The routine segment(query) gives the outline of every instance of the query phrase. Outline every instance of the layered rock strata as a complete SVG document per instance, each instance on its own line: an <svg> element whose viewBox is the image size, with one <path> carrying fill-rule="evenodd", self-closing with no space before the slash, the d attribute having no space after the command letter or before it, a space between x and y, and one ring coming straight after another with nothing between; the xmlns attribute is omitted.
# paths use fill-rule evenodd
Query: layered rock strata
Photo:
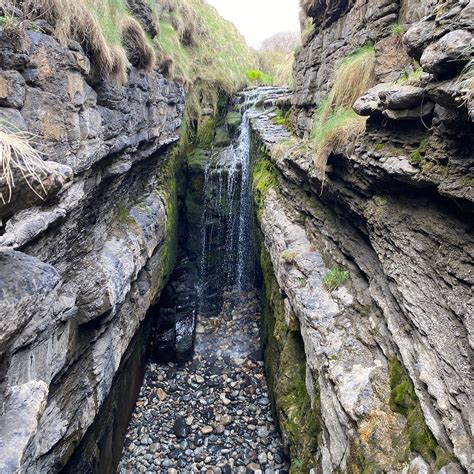
<svg viewBox="0 0 474 474"><path fill-rule="evenodd" d="M276 373L274 386L277 410L292 454L304 456L304 466L325 472L406 471L462 472L472 470L470 407L472 403L472 329L473 239L471 227L474 195L472 131L467 75L472 49L472 5L466 1L437 3L436 8L429 2L313 2L308 12L315 22L314 32L298 54L295 67L296 85L292 101L293 126L298 138L276 123L270 111L253 121L255 171L254 196L262 234L262 255L268 257L265 287L277 286L270 305L279 310L269 312L271 332L267 336L270 372ZM376 86L355 102L354 111L368 117L366 131L346 147L332 151L323 177L314 164L315 148L310 144L313 113L330 91L337 64L369 40L374 43ZM290 408L279 384L297 358L306 371L306 393L300 393ZM309 405L315 421L299 437L293 438L288 413ZM292 333L301 334L304 354L290 360L286 354ZM417 86L398 81L409 69L422 67ZM402 40L393 37L390 25L402 23L406 32ZM307 438L309 429L318 442L314 443Z"/></svg>
<svg viewBox="0 0 474 474"><path fill-rule="evenodd" d="M0 239L1 386L2 414L0 421L0 471L55 472L65 465L108 397L115 377L128 347L173 267L176 239L177 210L175 177L179 164L168 151L168 145L178 139L184 100L182 88L164 78L158 70L148 74L131 67L124 87L95 78L91 72L89 59L76 42L60 43L55 37L35 31L27 31L23 34L1 31L0 35L1 89L9 92L0 101L0 117L18 129L35 135L34 147L53 164L57 179L42 177L55 186L47 186L43 196L30 192L17 181L10 204L1 207L2 225Z"/></svg>

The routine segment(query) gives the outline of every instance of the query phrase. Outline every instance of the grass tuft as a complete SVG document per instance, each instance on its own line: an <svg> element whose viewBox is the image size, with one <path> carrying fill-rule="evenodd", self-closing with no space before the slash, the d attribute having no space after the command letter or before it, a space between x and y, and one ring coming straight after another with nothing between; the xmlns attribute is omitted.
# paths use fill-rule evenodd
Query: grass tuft
<svg viewBox="0 0 474 474"><path fill-rule="evenodd" d="M395 43L398 48L402 48L403 46L403 36L405 33L405 28L402 24L398 23L396 23L391 26L391 33L394 38L395 36Z"/></svg>
<svg viewBox="0 0 474 474"><path fill-rule="evenodd" d="M412 66L408 66L406 70L404 70L401 77L394 83L398 85L403 85L420 86L421 84L423 72L424 72L418 62L414 61L413 62Z"/></svg>
<svg viewBox="0 0 474 474"><path fill-rule="evenodd" d="M332 291L336 289L342 285L348 280L349 276L349 272L340 267L333 267L329 272L324 275L323 279L323 283L326 288L330 291Z"/></svg>
<svg viewBox="0 0 474 474"><path fill-rule="evenodd" d="M298 256L298 252L286 250L281 253L281 258L286 262L284 263L290 264L294 262L296 257Z"/></svg>
<svg viewBox="0 0 474 474"><path fill-rule="evenodd" d="M43 160L38 152L31 145L31 141L34 135L24 132L16 132L5 129L0 129L0 181L6 184L8 191L8 196L0 195L1 201L5 204L10 203L13 193L13 189L16 185L15 178L15 171L18 171L23 180L34 193L40 198L45 200L47 193L43 183L44 178L50 170L49 166Z"/></svg>
<svg viewBox="0 0 474 474"><path fill-rule="evenodd" d="M342 61L335 73L333 86L328 96L320 105L315 113L311 137L316 149L314 161L315 168L324 182L327 161L331 153L337 149L343 149L353 142L354 138L361 134L365 131L366 118L358 116L352 109L354 102L368 89L372 86L375 80L374 74L375 60L375 50L373 45L367 45L358 49Z"/></svg>
<svg viewBox="0 0 474 474"><path fill-rule="evenodd" d="M148 39L144 30L140 23L136 19L128 15L121 20L120 26L120 30L124 45L131 63L138 68L147 70L149 72L154 69L156 61L156 56L151 39Z"/></svg>
<svg viewBox="0 0 474 474"><path fill-rule="evenodd" d="M19 6L24 17L31 20L44 19L54 27L55 34L60 40L65 41L72 39L80 43L95 69L103 78L113 80L120 84L126 83L130 62L138 67L150 71L155 67L156 56L152 40L146 36L144 29L138 20L131 15L126 0L31 0L23 2L18 0L11 1ZM152 9L156 19L157 11L156 7ZM153 7L154 2L149 0Z"/></svg>
<svg viewBox="0 0 474 474"><path fill-rule="evenodd" d="M375 78L375 50L373 45L367 45L358 49L342 61L335 74L334 79L334 83L330 94L331 102L332 109L345 108L350 108L360 96L364 93L374 84Z"/></svg>
<svg viewBox="0 0 474 474"><path fill-rule="evenodd" d="M312 137L316 150L314 161L314 165L320 176L324 177L325 172L328 159L330 155L334 150L347 149L355 137L365 132L366 118L358 116L352 109L344 108L328 111L327 105L323 104L317 111L315 120L313 126Z"/></svg>

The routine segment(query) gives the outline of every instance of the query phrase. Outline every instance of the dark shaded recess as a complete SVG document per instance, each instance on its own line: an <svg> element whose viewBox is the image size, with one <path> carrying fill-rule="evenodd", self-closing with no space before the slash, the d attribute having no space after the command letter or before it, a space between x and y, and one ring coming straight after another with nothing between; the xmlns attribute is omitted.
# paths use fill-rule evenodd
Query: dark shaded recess
<svg viewBox="0 0 474 474"><path fill-rule="evenodd" d="M153 322L152 336L150 343L150 356L152 360L159 362L184 362L192 359L194 348L194 334L196 318L196 311L198 300L194 282L196 281L196 269L186 254L180 251L177 266L172 275L169 283L162 292L159 302L150 311Z"/></svg>
<svg viewBox="0 0 474 474"><path fill-rule="evenodd" d="M59 472L74 474L80 473L85 474L93 473L110 474L115 473L120 460L129 420L137 399L143 381L145 366L148 356L147 344L151 331L152 317L147 316L136 335L132 340L123 358L114 380L109 394L101 408L98 415L72 456L64 468Z"/></svg>

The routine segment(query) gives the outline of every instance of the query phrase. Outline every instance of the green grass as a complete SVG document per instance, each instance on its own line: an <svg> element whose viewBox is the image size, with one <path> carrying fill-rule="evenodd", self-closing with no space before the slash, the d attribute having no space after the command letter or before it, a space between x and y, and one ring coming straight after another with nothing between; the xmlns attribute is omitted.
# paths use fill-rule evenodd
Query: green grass
<svg viewBox="0 0 474 474"><path fill-rule="evenodd" d="M405 28L402 24L398 23L396 23L392 25L390 30L392 35L395 36L400 37L401 35L402 37L405 32Z"/></svg>
<svg viewBox="0 0 474 474"><path fill-rule="evenodd" d="M4 16L0 16L0 28L5 30L6 31L13 30L18 24L18 19L12 16L8 15Z"/></svg>
<svg viewBox="0 0 474 474"><path fill-rule="evenodd" d="M120 30L120 19L128 14L128 9L124 0L105 0L101 2L86 0L88 7L92 12L96 19L101 29L108 44L123 47L122 36Z"/></svg>
<svg viewBox="0 0 474 474"><path fill-rule="evenodd" d="M342 285L348 280L350 273L341 267L334 267L328 272L324 275L323 279L323 283L326 288L330 291L332 291L336 289Z"/></svg>
<svg viewBox="0 0 474 474"><path fill-rule="evenodd" d="M413 60L413 64L407 67L402 73L399 79L396 80L395 84L400 85L407 85L418 86L420 85L422 76L424 72L418 62L414 61Z"/></svg>
<svg viewBox="0 0 474 474"><path fill-rule="evenodd" d="M270 75L263 72L259 70L252 69L247 71L246 72L246 76L249 83L253 85L273 85L273 79Z"/></svg>

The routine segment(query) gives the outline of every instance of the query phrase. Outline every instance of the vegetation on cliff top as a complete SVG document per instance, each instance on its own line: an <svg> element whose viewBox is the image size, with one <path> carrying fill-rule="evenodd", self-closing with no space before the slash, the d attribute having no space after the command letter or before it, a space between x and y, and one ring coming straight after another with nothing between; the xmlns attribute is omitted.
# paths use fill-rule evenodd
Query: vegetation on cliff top
<svg viewBox="0 0 474 474"><path fill-rule="evenodd" d="M33 22L40 19L45 20L53 26L55 36L64 41L72 39L80 43L86 53L92 59L92 64L104 78L112 79L122 84L126 82L129 65L138 61L137 65L151 71L155 65L156 56L155 51L142 25L130 12L125 0L33 0L29 1L17 0L10 0L5 8L9 8L21 18L25 18Z"/></svg>
<svg viewBox="0 0 474 474"><path fill-rule="evenodd" d="M217 10L202 0L165 0L163 10L160 16L160 45L173 60L175 75L189 85L193 85L192 90L200 90L195 99L214 102L218 99L216 92L222 91L231 94L246 84L245 71L256 68L256 57L254 53L246 44L244 39L232 23L225 20L218 14Z"/></svg>
<svg viewBox="0 0 474 474"><path fill-rule="evenodd" d="M279 32L264 40L258 52L260 68L272 78L272 84L291 88L293 85L293 67L295 56L295 51L300 44L300 38L298 34L293 32Z"/></svg>
<svg viewBox="0 0 474 474"><path fill-rule="evenodd" d="M197 102L214 101L219 91L233 93L246 83L245 71L256 67L256 57L234 25L220 17L216 10L203 0L138 0L143 10L147 11L154 25L145 24L148 19L135 17L126 0L77 0L73 2L66 0L8 0L5 11L20 18L28 18L30 26L38 19L45 20L53 26L55 35L61 40L73 39L79 42L102 77L114 80L122 84L126 82L129 64L150 71L159 63L163 71L183 83L195 93Z"/></svg>

